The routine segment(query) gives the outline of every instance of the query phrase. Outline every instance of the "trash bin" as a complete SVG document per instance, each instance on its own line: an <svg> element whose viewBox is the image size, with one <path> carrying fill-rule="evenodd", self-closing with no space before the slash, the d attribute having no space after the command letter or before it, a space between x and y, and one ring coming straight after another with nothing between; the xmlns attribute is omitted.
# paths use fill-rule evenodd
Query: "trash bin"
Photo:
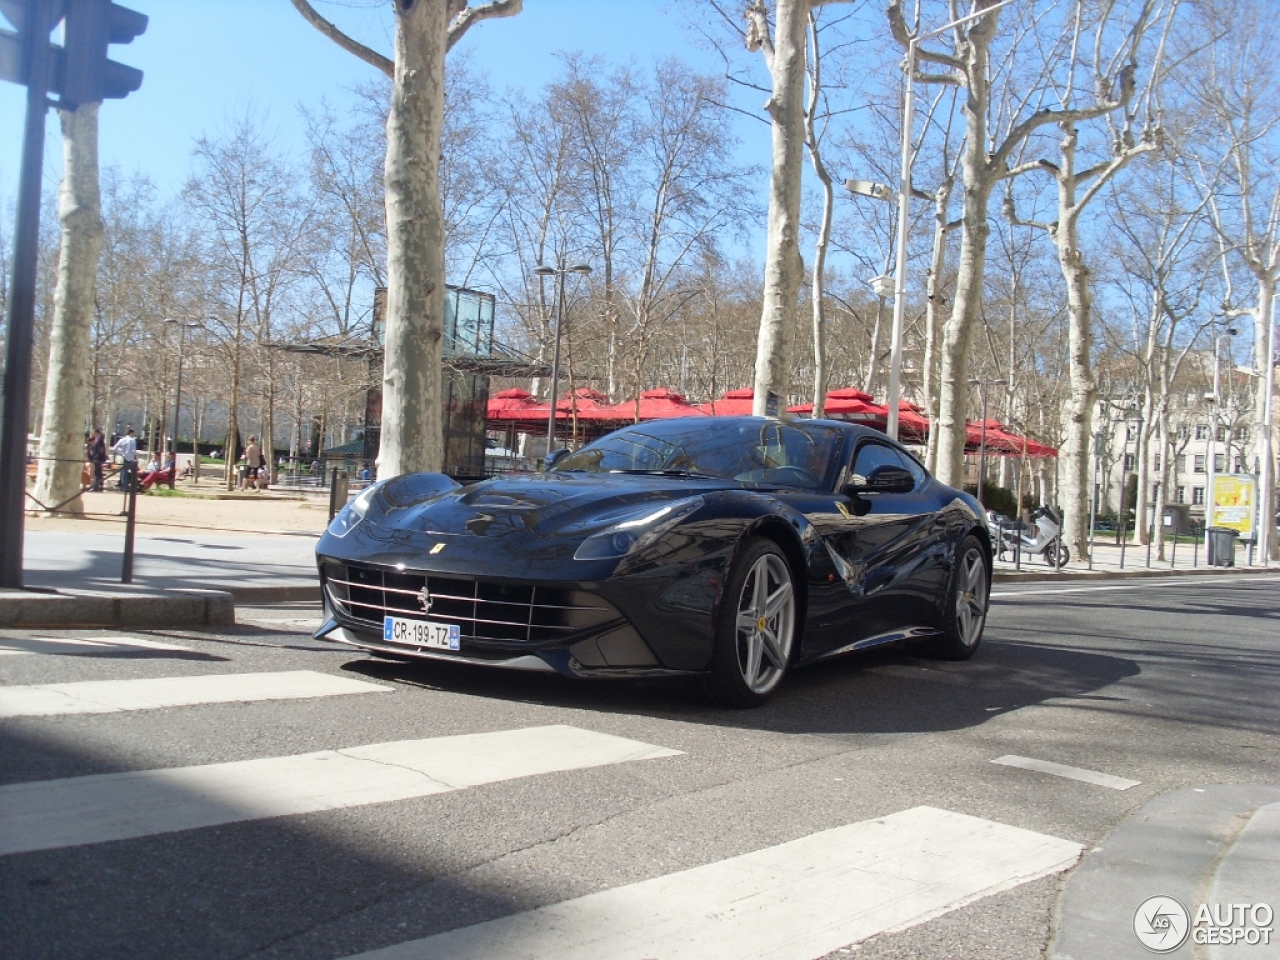
<svg viewBox="0 0 1280 960"><path fill-rule="evenodd" d="M1208 555L1207 562L1211 566L1234 567L1235 544L1237 533L1235 529L1220 527L1212 527L1207 529L1207 549Z"/></svg>

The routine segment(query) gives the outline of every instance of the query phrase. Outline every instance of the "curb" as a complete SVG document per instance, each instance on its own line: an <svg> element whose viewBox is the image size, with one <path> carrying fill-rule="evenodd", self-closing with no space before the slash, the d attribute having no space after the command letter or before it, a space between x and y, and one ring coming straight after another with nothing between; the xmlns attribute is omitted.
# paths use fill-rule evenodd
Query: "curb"
<svg viewBox="0 0 1280 960"><path fill-rule="evenodd" d="M0 628L53 628L64 629L88 627L112 629L154 627L159 623L167 627L229 626L235 623L234 599L231 593L215 590L175 589L152 594L122 595L82 592L0 591Z"/></svg>
<svg viewBox="0 0 1280 960"><path fill-rule="evenodd" d="M1191 576L1212 576L1262 574L1280 572L1276 567L1206 567L1201 568L1155 569L1076 571L1057 572L1053 571L1033 571L994 570L992 577L993 583L1057 582L1065 581L1146 579Z"/></svg>
<svg viewBox="0 0 1280 960"><path fill-rule="evenodd" d="M318 578L316 583L273 586L228 586L227 591L237 604L249 605L298 602L303 603L308 602L320 605L322 598Z"/></svg>

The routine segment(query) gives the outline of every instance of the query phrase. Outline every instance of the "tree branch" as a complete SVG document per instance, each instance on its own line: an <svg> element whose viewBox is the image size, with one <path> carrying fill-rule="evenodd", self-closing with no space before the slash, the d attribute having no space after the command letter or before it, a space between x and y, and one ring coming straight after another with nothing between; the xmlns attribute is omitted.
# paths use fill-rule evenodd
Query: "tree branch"
<svg viewBox="0 0 1280 960"><path fill-rule="evenodd" d="M908 28L902 11L901 0L892 0L886 12L893 37L905 51L910 51L914 35ZM940 52L928 50L918 46L915 49L915 55L918 60L940 64L956 71L964 71L965 64L959 59Z"/></svg>
<svg viewBox="0 0 1280 960"><path fill-rule="evenodd" d="M464 6L453 18L448 28L446 44L446 50L451 50L471 26L485 20L510 17L522 12L523 0L493 0L475 8Z"/></svg>
<svg viewBox="0 0 1280 960"><path fill-rule="evenodd" d="M768 67L772 72L774 56L774 48L768 25L766 9L762 0L756 0L747 8L744 14L748 22L746 37L746 47L751 52L761 51Z"/></svg>
<svg viewBox="0 0 1280 960"><path fill-rule="evenodd" d="M332 23L320 16L307 0L291 0L294 6L304 19L324 35L341 47L382 72L389 77L394 77L394 61L360 43L341 31Z"/></svg>

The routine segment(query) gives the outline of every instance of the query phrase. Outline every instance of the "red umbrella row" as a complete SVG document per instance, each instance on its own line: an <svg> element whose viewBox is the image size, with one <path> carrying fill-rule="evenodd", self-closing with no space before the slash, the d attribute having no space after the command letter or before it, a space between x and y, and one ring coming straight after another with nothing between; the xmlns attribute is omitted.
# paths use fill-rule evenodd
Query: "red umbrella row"
<svg viewBox="0 0 1280 960"><path fill-rule="evenodd" d="M679 395L665 388L645 391L639 399L611 405L603 394L588 388L581 388L557 401L555 417L556 421L569 421L576 415L579 421L620 424L646 420L705 415L702 411ZM540 424L545 426L550 417L550 406L539 402L528 392L514 388L501 391L488 401L487 419L492 422Z"/></svg>
<svg viewBox="0 0 1280 960"><path fill-rule="evenodd" d="M720 399L697 405L690 404L684 397L666 388L645 391L639 398L611 405L604 395L589 388L580 388L557 402L555 418L558 422L572 420L575 415L580 422L618 425L632 422L690 416L751 415L755 391L749 388L730 390ZM514 388L501 391L488 401L489 422L545 428L551 409L524 390ZM825 406L825 416L860 423L883 430L887 424L888 410L870 395L855 388L842 388L829 392ZM1036 458L1057 457L1057 449L1017 435L995 420L987 420L984 444L988 453ZM902 438L909 442L923 442L929 432L929 423L917 405L902 400L899 407L899 428ZM976 452L983 447L983 422L966 425L966 450ZM788 413L812 414L813 404L802 404L788 408Z"/></svg>

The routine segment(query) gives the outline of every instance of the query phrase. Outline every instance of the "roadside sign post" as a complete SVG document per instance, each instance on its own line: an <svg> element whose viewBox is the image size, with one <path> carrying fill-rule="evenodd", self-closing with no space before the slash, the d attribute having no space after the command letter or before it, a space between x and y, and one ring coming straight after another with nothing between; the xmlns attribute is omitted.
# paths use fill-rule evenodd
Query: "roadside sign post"
<svg viewBox="0 0 1280 960"><path fill-rule="evenodd" d="M9 53L0 62L4 69L0 77L25 84L28 90L16 220L13 271L9 307L0 432L0 550L0 588L22 589L28 417L30 397L30 377L36 293L42 171L51 56L48 38L61 15L54 0L33 0L20 4L10 1L0 8L18 30L17 36L5 32L3 42Z"/></svg>
<svg viewBox="0 0 1280 960"><path fill-rule="evenodd" d="M41 189L46 113L50 106L73 110L83 103L124 97L141 86L142 72L107 59L107 48L110 43L127 43L146 30L148 17L105 0L0 0L0 12L18 32L0 30L0 79L27 86L26 113L17 211L0 426L0 588L22 589L27 447L35 302L36 298ZM66 50L50 45L50 33L66 15ZM49 92L59 92L62 101L50 104Z"/></svg>

